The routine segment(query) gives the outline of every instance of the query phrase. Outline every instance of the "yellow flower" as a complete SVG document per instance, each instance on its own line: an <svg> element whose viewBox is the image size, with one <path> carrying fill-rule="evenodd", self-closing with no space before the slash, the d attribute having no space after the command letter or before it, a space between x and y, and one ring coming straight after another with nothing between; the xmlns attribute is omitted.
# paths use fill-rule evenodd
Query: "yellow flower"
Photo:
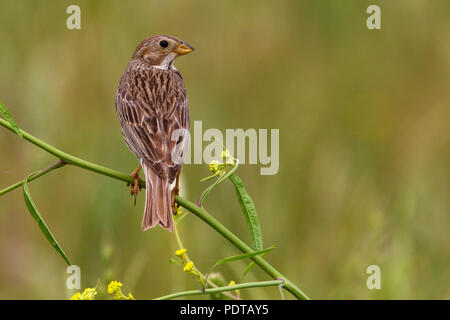
<svg viewBox="0 0 450 320"><path fill-rule="evenodd" d="M218 172L220 168L220 163L218 161L214 160L210 162L209 167L210 172L214 174Z"/></svg>
<svg viewBox="0 0 450 320"><path fill-rule="evenodd" d="M231 166L233 166L236 164L236 160L232 157L228 150L224 149L226 150L222 151L221 156L222 160L220 161L215 160L211 161L209 165L209 169L212 174L217 174L221 176L226 173L227 169Z"/></svg>
<svg viewBox="0 0 450 320"><path fill-rule="evenodd" d="M186 251L187 253L187 249L183 248L175 251L175 255L179 257L183 262L183 264L186 260L187 258Z"/></svg>
<svg viewBox="0 0 450 320"><path fill-rule="evenodd" d="M108 286L107 288L107 292L110 294L114 294L113 300L135 300L132 294L128 292L128 296L125 296L121 289L123 285L121 282L115 281L111 281Z"/></svg>
<svg viewBox="0 0 450 320"><path fill-rule="evenodd" d="M81 300L81 293L79 292L75 293L70 299L71 300Z"/></svg>
<svg viewBox="0 0 450 320"><path fill-rule="evenodd" d="M182 249L176 250L175 255L180 256L184 255L187 251L188 250L184 248Z"/></svg>
<svg viewBox="0 0 450 320"><path fill-rule="evenodd" d="M108 286L107 290L109 294L113 294L120 290L120 288L124 285L120 282L116 281L111 281Z"/></svg>
<svg viewBox="0 0 450 320"><path fill-rule="evenodd" d="M204 285L205 285L201 274L194 266L194 262L192 261L185 262L187 261L187 259L183 259L184 264L184 268L183 271L188 273L196 277L198 281L199 281Z"/></svg>
<svg viewBox="0 0 450 320"><path fill-rule="evenodd" d="M177 216L182 214L182 211L181 206L179 206L176 204L175 203L176 211L174 215Z"/></svg>
<svg viewBox="0 0 450 320"><path fill-rule="evenodd" d="M192 272L194 267L194 265L193 261L189 261L184 267L183 271L186 272Z"/></svg>
<svg viewBox="0 0 450 320"><path fill-rule="evenodd" d="M95 288L87 288L81 293L79 292L73 295L70 299L71 300L93 300L95 299L95 295L97 295L97 292Z"/></svg>
<svg viewBox="0 0 450 320"><path fill-rule="evenodd" d="M93 300L95 299L95 295L97 295L97 292L95 288L86 288L82 294L81 293L82 299L83 300Z"/></svg>

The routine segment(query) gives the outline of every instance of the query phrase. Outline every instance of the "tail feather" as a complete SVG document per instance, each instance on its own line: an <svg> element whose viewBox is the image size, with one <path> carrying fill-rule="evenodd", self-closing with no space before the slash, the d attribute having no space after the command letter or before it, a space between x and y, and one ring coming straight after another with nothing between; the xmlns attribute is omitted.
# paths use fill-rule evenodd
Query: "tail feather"
<svg viewBox="0 0 450 320"><path fill-rule="evenodd" d="M143 164L143 169L146 181L146 199L144 216L142 222L142 227L143 231L153 227L159 224L165 229L170 231L174 231L174 224L172 212L171 194L170 185L168 178L161 178L150 168Z"/></svg>

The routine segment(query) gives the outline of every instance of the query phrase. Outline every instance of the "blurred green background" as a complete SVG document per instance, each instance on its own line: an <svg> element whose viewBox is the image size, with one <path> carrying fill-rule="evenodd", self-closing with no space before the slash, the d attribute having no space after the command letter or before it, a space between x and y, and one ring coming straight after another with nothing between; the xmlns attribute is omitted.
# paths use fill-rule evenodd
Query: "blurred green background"
<svg viewBox="0 0 450 320"><path fill-rule="evenodd" d="M265 245L278 245L266 258L313 299L413 299L450 298L449 262L450 110L450 2L446 0L347 1L40 1L0 1L0 6L0 99L10 110L20 127L51 144L77 156L125 172L131 172L138 163L123 142L113 102L118 81L139 41L152 34L175 35L197 48L193 54L178 59L176 65L183 75L191 106L191 120L203 120L203 128L280 128L280 170L276 176L261 176L257 165L241 165L238 171L258 209ZM83 289L111 279L120 280L138 298L145 299L200 286L197 282L168 261L177 247L174 235L159 228L141 232L144 196L140 194L136 208L124 183L70 166L54 172L30 184L31 193L49 227L74 264L81 266ZM0 197L0 299L66 299L75 292L65 288L65 263L50 246L27 211L20 189ZM0 189L56 161L54 157L0 128ZM219 258L236 254L237 250L192 214L183 221L180 232L191 258L204 273ZM206 209L250 244L248 231L230 182L222 184L206 201ZM209 174L207 164L184 166L182 194L192 201L207 185L198 181ZM380 4L382 29L372 32L366 28L366 7L371 4ZM71 4L81 5L81 30L66 29L66 7ZM366 289L366 267L373 264L381 266L381 290ZM240 281L246 264L238 262L219 268L226 280ZM277 288L243 290L243 298L280 298ZM244 281L269 279L257 267Z"/></svg>

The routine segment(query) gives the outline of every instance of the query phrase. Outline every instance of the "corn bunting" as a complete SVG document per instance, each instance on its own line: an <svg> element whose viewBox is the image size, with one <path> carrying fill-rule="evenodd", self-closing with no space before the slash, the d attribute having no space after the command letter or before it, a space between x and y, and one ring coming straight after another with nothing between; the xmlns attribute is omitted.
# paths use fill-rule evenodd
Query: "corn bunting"
<svg viewBox="0 0 450 320"><path fill-rule="evenodd" d="M139 159L140 165L132 174L135 180L131 193L136 197L138 191L139 173L141 167L145 175L146 191L145 211L141 226L144 231L159 224L164 228L173 231L174 225L172 212L174 208L174 197L179 191L179 177L188 142L189 120L189 111L187 98L182 76L174 66L174 61L178 56L186 54L194 50L190 45L172 36L152 36L142 41L137 47L127 67L120 80L116 95L116 108L121 125L123 137L128 147Z"/></svg>

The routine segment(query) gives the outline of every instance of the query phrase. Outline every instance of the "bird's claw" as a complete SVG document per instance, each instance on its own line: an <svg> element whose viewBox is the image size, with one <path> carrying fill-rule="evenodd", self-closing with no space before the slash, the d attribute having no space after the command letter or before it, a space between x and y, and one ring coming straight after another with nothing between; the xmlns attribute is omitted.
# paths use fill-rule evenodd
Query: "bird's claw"
<svg viewBox="0 0 450 320"><path fill-rule="evenodd" d="M133 185L131 185L131 189L130 193L133 197L134 195L134 205L136 205L136 201L137 197L138 194L140 189L139 186L139 177L137 176L138 177L134 177L135 181Z"/></svg>
<svg viewBox="0 0 450 320"><path fill-rule="evenodd" d="M134 205L136 205L136 202L137 196L141 188L139 185L140 178L139 175L139 171L141 168L141 166L139 166L136 170L131 173L131 177L134 179L134 184L129 183L128 181L127 186L127 187L131 187L130 193L133 197L134 195Z"/></svg>

